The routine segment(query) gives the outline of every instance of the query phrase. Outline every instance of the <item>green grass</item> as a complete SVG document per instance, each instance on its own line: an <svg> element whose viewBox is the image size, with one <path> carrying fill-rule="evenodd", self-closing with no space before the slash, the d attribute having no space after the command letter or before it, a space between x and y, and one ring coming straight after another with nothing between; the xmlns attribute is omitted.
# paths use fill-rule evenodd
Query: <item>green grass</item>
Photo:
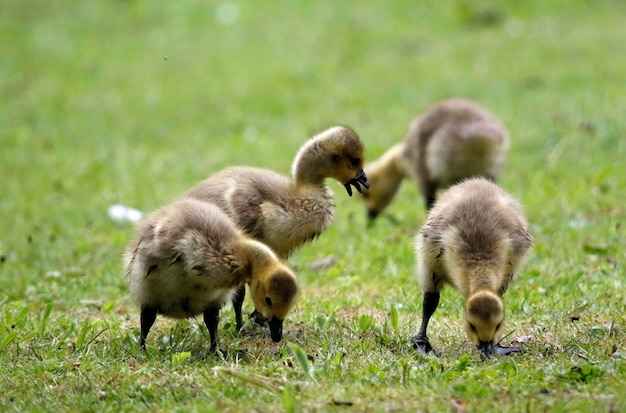
<svg viewBox="0 0 626 413"><path fill-rule="evenodd" d="M7 1L0 4L0 189L0 411L515 411L626 411L626 290L625 261L626 129L624 125L626 62L624 50L626 3L616 0L584 1L471 2L460 0L433 2L260 2L242 0L230 3L119 1ZM207 354L208 338L200 318L179 323L159 318L148 340L147 355L138 350L138 311L131 301L120 269L121 251L133 235L133 227L112 222L107 215L108 206L119 202L148 212L169 201L209 174L234 163L263 166L288 174L293 156L305 139L335 123L350 125L362 136L372 160L404 136L410 119L440 98L455 95L477 99L501 117L511 132L513 145L500 184L523 202L537 243L532 257L506 296L509 340L530 335L523 353L483 361L466 340L461 323L462 300L454 290L446 289L428 333L441 356L415 354L408 343L421 318L421 294L414 277L411 239L426 216L416 187L407 182L395 202L373 228L366 229L364 208L335 182L328 182L336 194L337 218L333 226L313 243L302 248L290 260L305 290L303 299L287 320L284 341L276 345L266 336L236 336L232 308L225 307L219 331L224 357ZM308 265L332 254L337 262L328 268L313 271ZM233 9L239 8L234 24L221 24L215 16Z"/></svg>

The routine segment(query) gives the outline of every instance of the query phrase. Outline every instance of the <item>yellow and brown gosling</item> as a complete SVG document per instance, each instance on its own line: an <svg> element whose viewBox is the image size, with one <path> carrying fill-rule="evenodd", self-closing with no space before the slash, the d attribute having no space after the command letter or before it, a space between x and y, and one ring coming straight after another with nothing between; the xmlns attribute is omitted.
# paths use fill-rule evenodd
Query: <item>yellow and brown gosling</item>
<svg viewBox="0 0 626 413"><path fill-rule="evenodd" d="M217 204L240 228L253 238L264 243L285 259L297 248L319 236L334 221L335 207L332 193L325 184L326 178L332 178L343 184L351 197L353 185L361 193L362 187L370 187L364 171L365 149L360 137L350 128L338 126L329 129L309 139L298 151L293 162L291 179L268 169L238 166L223 170L202 181L183 196ZM241 288L233 301L237 319L237 328L241 329L243 325L241 310L246 288Z"/></svg>
<svg viewBox="0 0 626 413"><path fill-rule="evenodd" d="M140 308L140 322L141 326L140 345L145 349L146 338L158 314L177 319L187 318L202 314L210 335L210 346L213 351L217 348L217 329L220 309L242 285L249 282L253 301L258 311L268 319L272 340L278 342L282 337L283 320L296 301L299 291L295 276L289 267L283 263L269 247L244 235L226 214L213 204L192 199L183 198L165 206L152 213L139 224L136 237L125 251L124 268L130 291Z"/></svg>
<svg viewBox="0 0 626 413"><path fill-rule="evenodd" d="M458 98L450 98L437 103L426 112L413 120L404 141L393 146L380 158L364 167L372 187L362 193L370 221L374 219L391 203L404 179L411 178L416 182L425 200L427 209L431 208L436 198L437 191L471 177L485 177L495 182L504 163L509 144L507 131L500 121L486 109L477 103L470 100Z"/></svg>
<svg viewBox="0 0 626 413"><path fill-rule="evenodd" d="M522 262L533 242L527 231L527 222L520 204L510 195L495 184L483 178L467 180L451 187L441 195L432 208L425 223L415 238L417 273L419 282L424 292L422 322L418 333L412 339L413 347L420 352L428 352L433 349L427 336L427 326L432 315L438 306L441 290L445 284L450 284L465 296L465 329L470 340L485 354L506 354L520 349L513 347L508 348L499 345L504 323L504 304L502 298L519 270Z"/></svg>

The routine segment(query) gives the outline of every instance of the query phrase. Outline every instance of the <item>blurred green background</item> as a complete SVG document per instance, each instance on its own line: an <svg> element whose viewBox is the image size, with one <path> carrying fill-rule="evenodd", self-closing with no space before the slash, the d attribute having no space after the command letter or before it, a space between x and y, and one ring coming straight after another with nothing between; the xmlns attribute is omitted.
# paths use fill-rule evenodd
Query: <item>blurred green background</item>
<svg viewBox="0 0 626 413"><path fill-rule="evenodd" d="M4 0L0 5L0 296L2 377L12 376L2 410L128 410L141 406L166 410L199 402L223 398L219 409L253 409L259 396L266 403L259 411L296 405L305 410L326 410L333 385L361 411L428 410L450 409L450 399L468 400L469 406L503 411L569 408L600 411L624 409L624 398L615 391L625 383L623 361L618 369L606 353L614 344L624 351L624 234L626 180L624 115L626 108L626 2L620 0L440 1L203 1L157 2L140 0L50 1ZM420 369L435 362L411 354L407 339L417 327L422 298L413 277L411 238L426 215L414 184L405 184L398 198L373 229L365 230L365 210L335 182L329 182L337 201L337 222L317 241L302 248L291 260L306 290L306 298L292 318L293 336L310 355L322 348L334 355L344 346L365 340L368 357L353 361L355 372L345 383L333 373L334 362L317 358L320 382L274 398L255 388L245 395L232 396L240 382L225 382L199 395L169 382L150 397L100 366L139 363L156 368L163 359L146 362L133 346L139 314L129 301L119 257L134 228L109 219L108 206L121 203L147 212L169 201L209 174L234 164L264 166L286 174L302 142L335 123L349 125L359 133L372 160L403 138L411 119L441 98L460 95L479 101L501 118L511 132L512 147L500 184L523 202L536 240L535 256L506 299L516 336L534 330L536 351L517 361L519 375L483 394L466 384L467 376L441 377L431 371L423 377ZM579 360L568 353L546 356L545 348L566 350L574 339L584 344L589 362L605 375L582 390L577 379L559 381ZM82 382L58 378L47 366L72 362L79 356L94 388L105 389L111 381L120 387L115 396L77 395ZM249 373L296 380L299 374L268 353L265 339L244 362ZM451 292L437 314L449 322L435 326L430 338L444 348L443 336L462 344L459 297ZM401 383L381 376L375 386L368 379L377 365L403 362L411 379ZM368 331L363 309L375 311L372 337L347 336L345 324L355 322ZM106 320L107 333L76 349L93 327L92 320ZM226 309L220 333L226 346L238 346ZM528 396L554 380L559 384L549 397L528 405ZM572 314L583 317L585 327L574 333L556 322ZM332 268L314 271L307 265L331 254L338 260ZM392 334L384 328L391 307L398 310L401 324ZM58 380L61 397L31 384ZM596 341L591 327L608 324L618 326ZM192 379L202 381L197 363L183 366ZM455 366L463 348L442 361L442 369ZM162 357L189 349L182 343L166 350ZM550 325L555 336L545 336L536 325ZM536 377L550 357L552 373ZM199 335L192 349L202 349L207 341ZM587 402L576 400L579 393L592 394ZM149 371L141 380L159 382ZM256 347L257 341L244 339L244 347ZM154 343L168 327L154 331ZM477 363L476 371L491 371ZM395 356L387 351L393 341ZM307 341L317 335L321 343Z"/></svg>

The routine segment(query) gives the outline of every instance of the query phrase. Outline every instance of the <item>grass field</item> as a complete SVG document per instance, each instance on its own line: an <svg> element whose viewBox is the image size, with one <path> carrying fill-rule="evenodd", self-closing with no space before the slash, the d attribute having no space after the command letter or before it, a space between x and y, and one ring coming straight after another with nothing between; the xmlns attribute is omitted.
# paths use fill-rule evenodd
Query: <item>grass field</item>
<svg viewBox="0 0 626 413"><path fill-rule="evenodd" d="M626 3L619 0L498 2L450 0L435 2L284 1L183 2L6 0L0 6L0 269L0 412L51 411L293 411L626 412L626 292L624 224L626 220L626 54L624 50ZM337 221L317 240L289 259L306 293L286 322L284 340L275 345L261 329L256 336L236 335L232 307L223 309L219 332L224 357L208 354L208 335L201 319L177 322L159 318L148 339L147 355L138 348L139 313L129 296L121 268L121 252L133 234L133 225L111 221L106 210L118 202L150 212L212 173L232 164L265 166L288 175L295 152L307 138L334 124L351 125L361 136L372 160L403 137L412 117L447 96L465 96L481 102L499 116L511 131L512 147L500 184L523 202L536 244L530 260L506 296L508 341L523 340L523 353L483 361L467 341L461 324L462 298L447 288L428 332L440 356L415 354L409 342L421 319L421 293L414 277L412 239L426 215L416 186L406 182L396 202L368 229L359 197L349 198L337 182L329 182L337 202ZM311 269L310 265L330 256L336 260L329 268Z"/></svg>

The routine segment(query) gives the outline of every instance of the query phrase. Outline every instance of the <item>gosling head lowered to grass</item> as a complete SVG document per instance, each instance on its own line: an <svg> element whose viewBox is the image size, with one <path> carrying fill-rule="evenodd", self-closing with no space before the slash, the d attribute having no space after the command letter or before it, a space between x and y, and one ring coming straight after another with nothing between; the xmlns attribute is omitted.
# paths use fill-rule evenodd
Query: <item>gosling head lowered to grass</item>
<svg viewBox="0 0 626 413"><path fill-rule="evenodd" d="M250 283L251 296L255 305L256 310L268 321L271 337L274 342L279 342L282 338L282 333L283 321L295 303L299 295L299 290L295 276L287 267L280 268L272 265L266 270L259 271L257 276Z"/></svg>
<svg viewBox="0 0 626 413"><path fill-rule="evenodd" d="M416 255L418 279L424 292L422 325L412 340L414 348L422 352L432 351L432 347L427 336L427 328L430 318L438 306L441 290L445 284L450 284L466 296L465 311L465 328L469 339L485 354L504 354L517 349L503 347L498 344L504 325L504 304L502 298L519 269L525 256L532 245L532 239L527 230L527 223L520 205L514 198L490 181L481 178L468 180L452 187L442 194L431 210L425 223L416 237Z"/></svg>
<svg viewBox="0 0 626 413"><path fill-rule="evenodd" d="M504 324L504 305L502 299L499 295L488 290L480 290L467 298L465 305L465 329L468 337L484 354L491 354L494 348L497 344L502 333Z"/></svg>
<svg viewBox="0 0 626 413"><path fill-rule="evenodd" d="M402 182L406 175L403 157L404 144L400 143L395 145L390 149L380 158L365 166L366 172L371 186L364 190L361 196L366 207L369 221L374 220L393 200Z"/></svg>

